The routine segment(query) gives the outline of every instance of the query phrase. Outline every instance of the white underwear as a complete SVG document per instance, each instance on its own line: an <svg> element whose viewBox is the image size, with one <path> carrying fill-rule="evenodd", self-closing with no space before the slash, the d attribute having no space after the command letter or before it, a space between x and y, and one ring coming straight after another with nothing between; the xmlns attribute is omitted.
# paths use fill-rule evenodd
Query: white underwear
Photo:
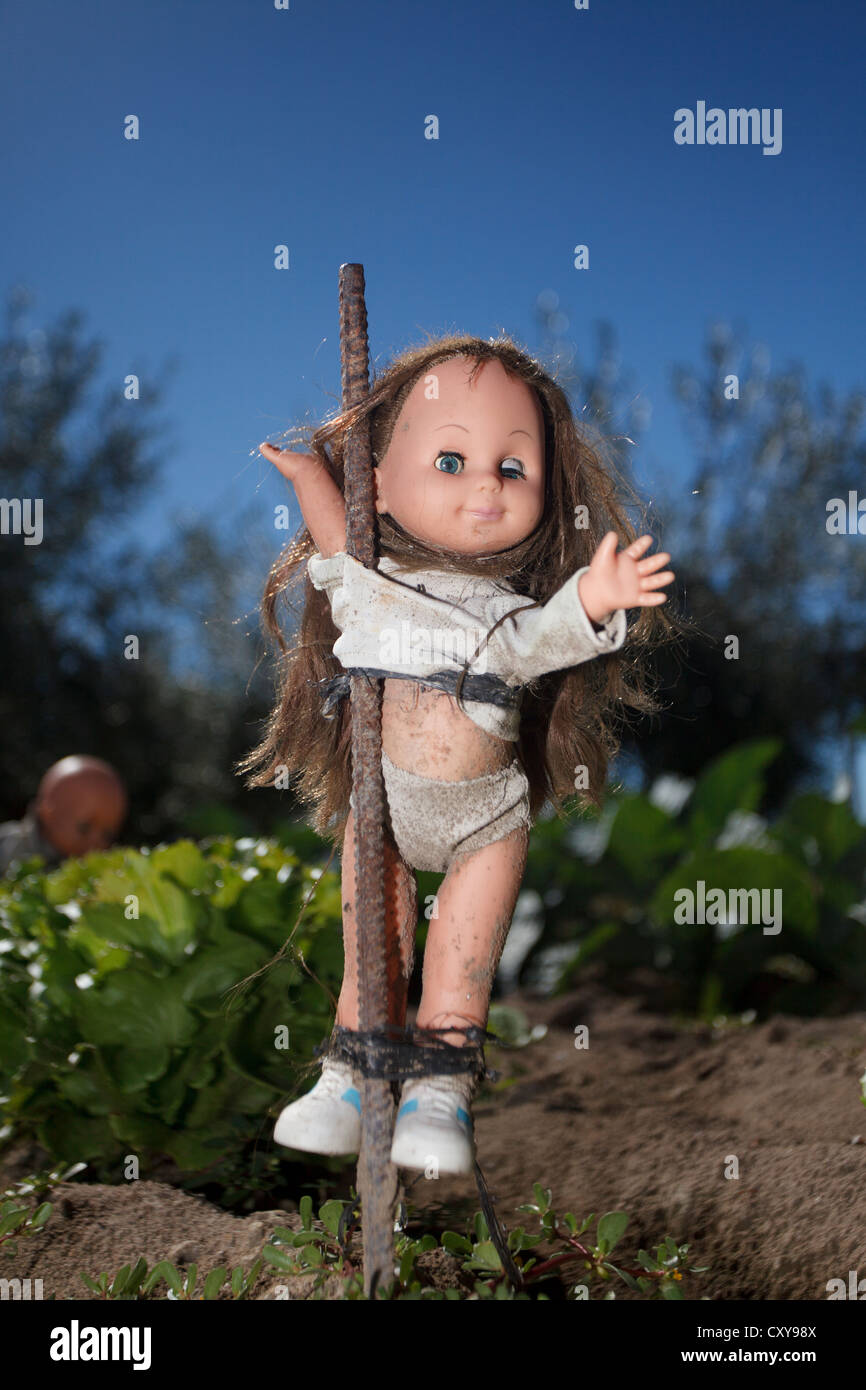
<svg viewBox="0 0 866 1390"><path fill-rule="evenodd" d="M402 857L413 869L445 874L456 855L472 852L505 837L520 826L532 827L529 809L529 782L517 758L508 767L470 779L452 781L426 777L396 766L382 750L383 779L394 839Z"/></svg>

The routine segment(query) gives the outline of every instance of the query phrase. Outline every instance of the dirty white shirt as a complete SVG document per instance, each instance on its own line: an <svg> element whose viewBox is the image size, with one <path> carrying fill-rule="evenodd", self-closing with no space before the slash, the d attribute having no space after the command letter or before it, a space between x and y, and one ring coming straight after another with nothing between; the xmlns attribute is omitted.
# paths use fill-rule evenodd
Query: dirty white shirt
<svg viewBox="0 0 866 1390"><path fill-rule="evenodd" d="M627 632L625 609L617 609L599 631L595 630L578 596L578 582L589 566L580 567L541 607L528 607L534 600L514 592L504 581L432 568L401 573L399 562L386 554L378 559L378 573L341 551L326 558L317 552L308 559L307 572L313 585L329 596L334 624L341 632L332 652L344 668L365 667L421 678L442 670L461 671L469 657L468 674L493 673L513 688L552 671L568 668L620 648ZM521 710L464 698L466 714L488 732L508 741L518 739ZM503 614L510 614L485 644L484 634Z"/></svg>

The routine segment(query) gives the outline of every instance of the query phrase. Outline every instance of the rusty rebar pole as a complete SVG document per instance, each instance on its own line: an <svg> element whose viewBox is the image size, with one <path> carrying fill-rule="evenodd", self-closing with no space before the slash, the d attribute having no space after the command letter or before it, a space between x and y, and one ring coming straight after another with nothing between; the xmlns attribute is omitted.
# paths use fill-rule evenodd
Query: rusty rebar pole
<svg viewBox="0 0 866 1390"><path fill-rule="evenodd" d="M353 792L355 807L355 898L360 1031L384 1030L388 1022L388 997L384 876L384 830L385 802L381 763L381 681L352 676L351 685ZM389 1081L378 1077L364 1077L361 1086L361 1145L358 1162L358 1191L361 1202L365 1293L375 1296L376 1288L394 1282L394 1213L397 1191L397 1170L390 1160L394 1105ZM346 442L344 479L347 553L370 569L376 566L374 535L374 493L368 419L350 431ZM363 265L343 264L339 272L340 331L343 411L363 400L369 388L367 322Z"/></svg>

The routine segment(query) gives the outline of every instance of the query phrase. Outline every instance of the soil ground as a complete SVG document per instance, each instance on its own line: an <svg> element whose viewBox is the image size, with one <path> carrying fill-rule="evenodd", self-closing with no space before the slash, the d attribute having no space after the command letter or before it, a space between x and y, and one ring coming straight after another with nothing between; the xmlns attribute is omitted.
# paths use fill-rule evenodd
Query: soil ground
<svg viewBox="0 0 866 1390"><path fill-rule="evenodd" d="M473 1103L478 1159L505 1228L534 1223L515 1208L531 1200L534 1181L552 1190L554 1210L582 1217L621 1209L631 1218L614 1260L633 1268L638 1248L652 1250L667 1235L690 1246L689 1260L709 1271L685 1279L684 1298L720 1300L826 1300L828 1279L866 1276L866 1116L858 1083L866 1068L866 1013L822 1020L779 1016L765 1023L710 1025L676 1022L644 1010L639 999L618 997L592 984L567 995L542 999L518 993L500 1001L521 1008L531 1023L547 1025L545 1036L518 1050L488 1049L488 1066L500 1075L498 1089L484 1088ZM17 1257L3 1260L3 1277L41 1277L44 1297L90 1298L79 1273L112 1273L144 1256L150 1267L165 1257L180 1266L196 1261L200 1277L216 1265L250 1267L275 1225L300 1226L292 1201L241 1218L165 1182L139 1180L119 1186L92 1185L78 1178L53 1190L54 1212L42 1235L19 1242ZM449 1228L463 1232L480 1204L474 1179L406 1174L412 1233ZM293 1299L308 1297L314 1276L291 1278L264 1267L251 1297L272 1300L281 1284ZM40 1152L22 1146L7 1151L0 1168L0 1187L44 1165ZM425 1259L428 1276L439 1285L458 1283L457 1263L443 1252ZM589 1025L589 1048L575 1048L575 1026ZM347 1198L356 1170L349 1159L339 1194ZM640 1298L615 1279L616 1299ZM580 1268L572 1266L563 1282L580 1282ZM339 1298L339 1284L332 1279L324 1295ZM604 1286L595 1285L591 1297L603 1297Z"/></svg>

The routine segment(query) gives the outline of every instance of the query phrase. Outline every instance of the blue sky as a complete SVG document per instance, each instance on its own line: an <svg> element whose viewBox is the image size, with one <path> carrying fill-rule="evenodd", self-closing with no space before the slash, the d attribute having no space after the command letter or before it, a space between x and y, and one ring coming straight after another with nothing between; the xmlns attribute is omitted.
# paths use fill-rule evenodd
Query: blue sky
<svg viewBox="0 0 866 1390"><path fill-rule="evenodd" d="M103 380L156 371L172 355L180 360L163 405L169 430L164 488L141 523L153 528L177 506L208 515L258 496L272 506L286 486L251 449L301 414L326 415L339 393L337 274L342 261L365 265L372 354L380 362L422 331L455 328L487 336L502 328L539 347L532 305L544 290L558 294L577 353L591 360L594 322L607 317L618 330L620 353L654 414L636 471L646 481L689 458L667 382L670 363L697 361L709 321L742 321L770 350L774 367L798 358L842 389L862 381L863 113L858 103L866 27L862 5L765 0L716 6L681 3L521 3L505 0L434 6L293 0L287 11L266 3L163 1L136 6L47 3L5 11L3 67L6 187L3 290L21 280L35 291L34 327L75 304L104 343ZM698 102L783 110L782 153L764 156L760 146L677 146L672 113ZM134 112L142 124L138 142L123 139L123 119ZM572 268L575 244L590 246L590 270ZM290 269L273 269L273 246L289 245ZM439 115L439 141L424 139L424 118Z"/></svg>
<svg viewBox="0 0 866 1390"><path fill-rule="evenodd" d="M558 295L578 357L593 360L593 323L607 318L617 330L620 353L653 417L634 470L650 493L661 477L684 477L690 454L668 383L671 363L698 363L707 325L725 318L767 345L774 369L798 360L842 392L862 383L863 109L860 100L866 22L861 4L787 0L639 3L490 0L432 6L295 0L284 10L265 0L161 0L137 6L48 2L5 9L2 67L5 185L3 292L23 281L38 297L27 321L37 329L74 305L86 313L85 331L106 342L100 380L121 385L127 372L154 373L172 356L180 363L163 400L167 459L160 488L131 524L143 542L158 539L180 513L224 521L256 498L266 521L291 492L255 449L301 417L329 415L340 394L336 276L341 262L363 262L373 355L377 364L425 331L511 332L531 349L541 347L532 306L544 290ZM677 145L673 112L699 103L783 110L781 153L766 156L759 145ZM123 139L123 119L132 112L141 120L140 140ZM590 270L573 269L572 247L590 246ZM289 245L290 269L274 269L274 245ZM424 139L425 117L439 117L439 140ZM265 570L267 558L251 539L251 559Z"/></svg>

